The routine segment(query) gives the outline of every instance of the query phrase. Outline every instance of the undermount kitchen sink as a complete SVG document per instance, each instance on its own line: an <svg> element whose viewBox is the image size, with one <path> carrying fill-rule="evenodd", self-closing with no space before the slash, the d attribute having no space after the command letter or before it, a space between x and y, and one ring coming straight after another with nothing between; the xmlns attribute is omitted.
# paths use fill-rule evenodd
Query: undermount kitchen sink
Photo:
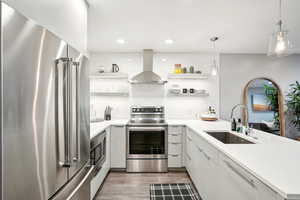
<svg viewBox="0 0 300 200"><path fill-rule="evenodd" d="M223 131L206 131L206 133L220 141L225 144L254 144L254 143L248 140L244 139L241 137L235 135L229 132Z"/></svg>

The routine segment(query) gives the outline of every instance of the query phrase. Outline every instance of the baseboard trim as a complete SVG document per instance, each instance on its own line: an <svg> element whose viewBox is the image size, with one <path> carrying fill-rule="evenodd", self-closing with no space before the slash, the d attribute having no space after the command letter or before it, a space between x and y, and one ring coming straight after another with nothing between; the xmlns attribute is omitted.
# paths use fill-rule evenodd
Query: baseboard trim
<svg viewBox="0 0 300 200"><path fill-rule="evenodd" d="M126 172L126 168L111 168L110 171L113 172Z"/></svg>
<svg viewBox="0 0 300 200"><path fill-rule="evenodd" d="M168 168L168 171L171 172L186 172L187 171L185 167L180 167L182 168Z"/></svg>

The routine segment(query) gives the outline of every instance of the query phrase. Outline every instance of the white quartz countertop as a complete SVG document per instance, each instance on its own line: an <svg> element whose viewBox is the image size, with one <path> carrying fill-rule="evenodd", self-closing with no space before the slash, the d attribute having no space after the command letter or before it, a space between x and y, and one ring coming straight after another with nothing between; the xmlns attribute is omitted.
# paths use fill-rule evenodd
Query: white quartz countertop
<svg viewBox="0 0 300 200"><path fill-rule="evenodd" d="M127 120L125 119L121 119L119 120L115 120L99 122L91 123L90 126L90 139L94 138L96 136L107 128L111 126L112 125L126 125L128 121L128 118Z"/></svg>
<svg viewBox="0 0 300 200"><path fill-rule="evenodd" d="M184 125L191 129L197 133L220 151L252 174L286 199L300 199L300 175L298 175L300 168L300 161L299 157L300 153L300 142L262 132L255 130L251 137L256 137L256 139L240 134L238 135L257 144L225 144L205 133L204 131L230 131L230 122L220 120L215 122L207 122L199 120L167 120L168 125ZM91 124L91 138L93 137L111 125L125 125L129 120L114 120L110 121L107 121Z"/></svg>

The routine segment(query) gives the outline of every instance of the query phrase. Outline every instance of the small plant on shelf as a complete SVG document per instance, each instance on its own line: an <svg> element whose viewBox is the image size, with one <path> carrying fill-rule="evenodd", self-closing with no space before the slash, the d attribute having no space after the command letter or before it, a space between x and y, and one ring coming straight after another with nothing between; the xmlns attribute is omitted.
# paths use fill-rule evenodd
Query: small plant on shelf
<svg viewBox="0 0 300 200"><path fill-rule="evenodd" d="M300 85L298 81L296 81L296 83L291 84L290 87L291 87L289 92L287 95L287 104L288 108L291 112L293 114L293 118L292 123L298 130L299 132L300 130Z"/></svg>

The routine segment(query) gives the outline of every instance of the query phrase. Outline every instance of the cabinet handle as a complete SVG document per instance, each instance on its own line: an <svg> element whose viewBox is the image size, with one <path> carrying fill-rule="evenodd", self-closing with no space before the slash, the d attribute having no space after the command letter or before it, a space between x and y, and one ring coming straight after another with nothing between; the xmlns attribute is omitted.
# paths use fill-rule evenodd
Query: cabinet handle
<svg viewBox="0 0 300 200"><path fill-rule="evenodd" d="M198 150L202 153L203 153L203 155L207 158L205 159L209 160L212 158L208 155L207 154L203 149L202 149L198 146L196 146Z"/></svg>
<svg viewBox="0 0 300 200"><path fill-rule="evenodd" d="M207 160L210 160L212 158L208 155L207 154L207 153L203 151L204 152L202 152L204 156L205 156Z"/></svg>
<svg viewBox="0 0 300 200"><path fill-rule="evenodd" d="M202 153L203 151L200 147L196 146L198 150Z"/></svg>
<svg viewBox="0 0 300 200"><path fill-rule="evenodd" d="M241 172L234 167L227 161L224 160L224 161L228 167L240 177L245 181L251 186L255 188L255 185L254 180L251 179L242 174Z"/></svg>
<svg viewBox="0 0 300 200"><path fill-rule="evenodd" d="M192 138L188 136L187 135L187 139L190 141L192 141Z"/></svg>
<svg viewBox="0 0 300 200"><path fill-rule="evenodd" d="M125 126L123 125L113 125L113 127L122 128Z"/></svg>
<svg viewBox="0 0 300 200"><path fill-rule="evenodd" d="M189 161L190 160L191 162L191 157L187 154L186 155Z"/></svg>
<svg viewBox="0 0 300 200"><path fill-rule="evenodd" d="M182 143L172 143L170 144L176 145L180 145Z"/></svg>
<svg viewBox="0 0 300 200"><path fill-rule="evenodd" d="M169 156L176 157L180 156L177 154L173 155L169 154Z"/></svg>
<svg viewBox="0 0 300 200"><path fill-rule="evenodd" d="M172 136L179 136L179 134L169 134Z"/></svg>

